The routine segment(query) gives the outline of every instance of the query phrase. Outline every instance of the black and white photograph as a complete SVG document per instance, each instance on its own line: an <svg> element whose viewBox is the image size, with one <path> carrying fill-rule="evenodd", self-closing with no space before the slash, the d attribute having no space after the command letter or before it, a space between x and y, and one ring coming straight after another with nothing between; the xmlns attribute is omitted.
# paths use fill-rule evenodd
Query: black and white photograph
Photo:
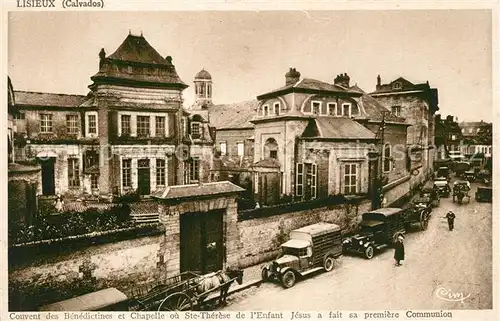
<svg viewBox="0 0 500 321"><path fill-rule="evenodd" d="M494 304L494 238L499 236L493 208L493 140L494 106L495 12L491 9L359 10L255 10L95 11L11 11L6 14L5 102L7 106L8 154L4 219L5 241L5 287L1 293L9 319L20 319L20 312L64 312L64 319L89 319L92 311L126 311L127 319L164 320L169 312L184 311L186 318L224 318L230 312L247 312L246 319L452 319L457 311L492 312Z"/></svg>

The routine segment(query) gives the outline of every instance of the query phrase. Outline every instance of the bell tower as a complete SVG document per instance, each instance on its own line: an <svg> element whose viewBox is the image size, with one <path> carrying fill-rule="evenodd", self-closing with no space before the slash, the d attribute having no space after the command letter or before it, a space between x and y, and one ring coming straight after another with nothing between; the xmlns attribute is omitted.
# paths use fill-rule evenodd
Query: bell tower
<svg viewBox="0 0 500 321"><path fill-rule="evenodd" d="M195 105L196 105L203 109L207 108L210 105L212 105L212 78L210 74L206 70L202 69L201 71L196 74L194 79L195 89Z"/></svg>

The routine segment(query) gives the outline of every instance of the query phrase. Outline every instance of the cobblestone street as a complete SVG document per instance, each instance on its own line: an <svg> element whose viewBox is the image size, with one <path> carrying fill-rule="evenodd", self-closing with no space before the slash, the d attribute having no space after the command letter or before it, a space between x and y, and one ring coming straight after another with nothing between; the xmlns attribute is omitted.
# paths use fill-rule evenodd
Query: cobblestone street
<svg viewBox="0 0 500 321"><path fill-rule="evenodd" d="M389 249L375 256L372 260L350 255L343 256L339 265L331 272L318 274L300 281L293 287L287 290L278 284L268 283L231 295L224 310L354 310L365 309L369 310L392 309L492 309L492 210L491 203L477 203L474 198L477 184L472 184L470 204L466 201L461 205L452 202L452 198L442 198L440 206L434 209L427 231L420 231L417 226L405 238L406 258L402 267L395 267L393 259L393 250ZM454 231L448 231L445 215L448 210L454 211L457 217ZM462 294L463 300L457 300Z"/></svg>

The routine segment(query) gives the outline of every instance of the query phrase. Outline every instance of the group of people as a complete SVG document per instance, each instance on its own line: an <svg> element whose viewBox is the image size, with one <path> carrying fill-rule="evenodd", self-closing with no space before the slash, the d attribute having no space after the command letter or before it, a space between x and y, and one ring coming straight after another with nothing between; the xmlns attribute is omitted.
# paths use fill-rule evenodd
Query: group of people
<svg viewBox="0 0 500 321"><path fill-rule="evenodd" d="M404 235L400 233L397 237L394 246L395 251L394 252L395 265L397 266L401 266L402 265L401 261L404 261L405 256L404 239ZM450 211L446 214L445 218L446 218L448 222L448 226L450 231L453 231L454 227L454 221L456 217L454 213Z"/></svg>

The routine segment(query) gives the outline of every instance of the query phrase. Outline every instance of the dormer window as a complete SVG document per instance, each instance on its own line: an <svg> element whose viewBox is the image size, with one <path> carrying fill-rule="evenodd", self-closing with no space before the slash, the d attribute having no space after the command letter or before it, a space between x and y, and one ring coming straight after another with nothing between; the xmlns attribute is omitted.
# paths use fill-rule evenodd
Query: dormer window
<svg viewBox="0 0 500 321"><path fill-rule="evenodd" d="M335 103L328 103L327 106L328 115L333 116L335 116L337 111L336 112L337 106L337 104Z"/></svg>
<svg viewBox="0 0 500 321"><path fill-rule="evenodd" d="M269 114L269 107L268 105L264 105L263 108L263 116L268 116Z"/></svg>
<svg viewBox="0 0 500 321"><path fill-rule="evenodd" d="M351 117L351 104L349 103L345 103L343 104L342 105L342 116L345 117Z"/></svg>
<svg viewBox="0 0 500 321"><path fill-rule="evenodd" d="M281 103L278 102L274 103L273 107L274 111L274 115L280 115L280 104Z"/></svg>
<svg viewBox="0 0 500 321"><path fill-rule="evenodd" d="M321 110L321 104L322 106L321 102L315 101L314 100L311 104L312 109L312 113L315 115L319 115Z"/></svg>
<svg viewBox="0 0 500 321"><path fill-rule="evenodd" d="M397 82L393 84L393 88L396 89L400 89L402 88L402 84L399 82Z"/></svg>

